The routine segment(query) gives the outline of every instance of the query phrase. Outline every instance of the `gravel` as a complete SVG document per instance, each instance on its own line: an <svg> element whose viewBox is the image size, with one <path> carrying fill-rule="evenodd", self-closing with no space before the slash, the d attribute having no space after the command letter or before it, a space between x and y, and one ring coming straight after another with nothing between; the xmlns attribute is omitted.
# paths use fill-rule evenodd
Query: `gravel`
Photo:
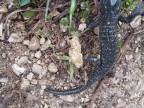
<svg viewBox="0 0 144 108"><path fill-rule="evenodd" d="M14 73L18 76L19 76L25 72L26 70L26 68L18 66L17 64L13 64L12 67Z"/></svg>

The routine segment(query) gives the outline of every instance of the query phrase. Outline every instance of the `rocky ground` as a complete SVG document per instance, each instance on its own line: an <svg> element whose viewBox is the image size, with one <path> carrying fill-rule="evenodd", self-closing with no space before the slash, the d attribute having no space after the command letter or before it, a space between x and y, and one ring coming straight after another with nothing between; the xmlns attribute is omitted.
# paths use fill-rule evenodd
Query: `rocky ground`
<svg viewBox="0 0 144 108"><path fill-rule="evenodd" d="M72 95L66 96L57 96L44 92L45 87L50 87L56 89L64 89L73 88L84 84L87 80L94 67L94 65L85 61L83 67L79 69L75 68L74 78L70 82L69 73L69 62L58 59L57 57L67 54L69 46L68 39L69 39L67 34L62 32L62 31L57 24L47 25L49 29L46 32L47 35L43 37L34 36L28 34L26 23L19 21L10 22L10 32L8 36L8 42L0 41L0 108L65 108L144 108L144 60L144 43L144 33L143 28L144 30L143 17L138 16L130 25L135 31L130 35L134 35L131 41L128 41L128 43L125 47L124 54L116 67L116 74L114 78L104 78L104 79L97 90L95 90L97 83L93 86L87 90L79 94ZM95 33L91 31L80 37L80 41L83 55L89 54L94 55L98 55L99 52L97 30ZM119 31L118 36L121 38L128 36L129 25L121 24L120 24L122 28ZM132 32L132 30L129 31Z"/></svg>

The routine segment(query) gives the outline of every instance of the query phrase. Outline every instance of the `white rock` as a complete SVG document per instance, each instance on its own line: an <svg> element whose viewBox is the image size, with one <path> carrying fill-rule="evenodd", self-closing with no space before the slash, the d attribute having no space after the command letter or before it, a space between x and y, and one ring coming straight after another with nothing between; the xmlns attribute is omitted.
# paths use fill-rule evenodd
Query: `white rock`
<svg viewBox="0 0 144 108"><path fill-rule="evenodd" d="M41 51L43 51L47 49L51 46L51 42L52 41L48 40L41 46Z"/></svg>
<svg viewBox="0 0 144 108"><path fill-rule="evenodd" d="M136 54L137 53L139 52L139 48L138 46L135 50Z"/></svg>
<svg viewBox="0 0 144 108"><path fill-rule="evenodd" d="M31 40L28 46L30 50L36 50L40 47L40 43L38 38L35 36L31 39Z"/></svg>
<svg viewBox="0 0 144 108"><path fill-rule="evenodd" d="M61 99L68 102L73 102L74 101L74 97L73 97L70 95L66 96L60 96Z"/></svg>
<svg viewBox="0 0 144 108"><path fill-rule="evenodd" d="M36 85L38 84L38 81L35 79L34 78L31 82L31 84Z"/></svg>
<svg viewBox="0 0 144 108"><path fill-rule="evenodd" d="M28 102L32 102L38 99L38 98L34 93L32 90L31 92L27 92L26 102L27 101ZM34 106L33 108L35 108ZM39 107L38 106L38 108L39 108Z"/></svg>
<svg viewBox="0 0 144 108"><path fill-rule="evenodd" d="M130 25L132 28L136 28L141 25L142 16L141 15L137 15L139 16L136 16L132 22L131 21Z"/></svg>
<svg viewBox="0 0 144 108"><path fill-rule="evenodd" d="M42 76L45 76L48 71L48 68L44 68L42 71Z"/></svg>
<svg viewBox="0 0 144 108"><path fill-rule="evenodd" d="M21 84L21 89L24 90L28 88L30 84L30 81L27 79L23 78Z"/></svg>
<svg viewBox="0 0 144 108"><path fill-rule="evenodd" d="M42 69L42 73L39 75L39 79L41 79L43 77L47 75L45 74L49 71L47 70L49 69L46 68Z"/></svg>
<svg viewBox="0 0 144 108"><path fill-rule="evenodd" d="M79 26L78 30L83 31L84 31L85 28L86 30L87 25L85 23L81 23Z"/></svg>
<svg viewBox="0 0 144 108"><path fill-rule="evenodd" d="M35 56L36 58L40 58L42 54L41 51L37 51L35 54Z"/></svg>
<svg viewBox="0 0 144 108"><path fill-rule="evenodd" d="M16 64L13 64L12 67L14 73L18 76L19 76L25 72L27 70L23 67L21 67Z"/></svg>
<svg viewBox="0 0 144 108"><path fill-rule="evenodd" d="M32 69L33 72L39 75L42 73L42 66L38 65L39 64L34 63Z"/></svg>
<svg viewBox="0 0 144 108"><path fill-rule="evenodd" d="M9 81L8 77L3 77L5 78L0 78L0 82L3 83L7 83Z"/></svg>
<svg viewBox="0 0 144 108"><path fill-rule="evenodd" d="M33 58L34 58L35 53L31 53L30 57Z"/></svg>
<svg viewBox="0 0 144 108"><path fill-rule="evenodd" d="M0 9L0 14L7 13L8 11L7 7L5 6L1 6Z"/></svg>
<svg viewBox="0 0 144 108"><path fill-rule="evenodd" d="M24 39L23 44L28 46L30 42L29 40L25 40Z"/></svg>
<svg viewBox="0 0 144 108"><path fill-rule="evenodd" d="M40 94L41 95L43 95L44 91L45 88L46 90L46 86L45 85L41 85Z"/></svg>
<svg viewBox="0 0 144 108"><path fill-rule="evenodd" d="M65 44L66 46L66 41L64 40L63 39L61 43L60 41L60 47L63 48L64 48Z"/></svg>
<svg viewBox="0 0 144 108"><path fill-rule="evenodd" d="M27 75L27 79L31 81L34 75L32 72Z"/></svg>
<svg viewBox="0 0 144 108"><path fill-rule="evenodd" d="M44 108L48 108L49 107L46 103L44 106Z"/></svg>
<svg viewBox="0 0 144 108"><path fill-rule="evenodd" d="M19 36L15 33L11 33L8 39L8 42L16 43L17 42L22 42L24 39L24 37L21 37Z"/></svg>
<svg viewBox="0 0 144 108"><path fill-rule="evenodd" d="M40 64L41 64L41 60L39 60L35 63Z"/></svg>
<svg viewBox="0 0 144 108"><path fill-rule="evenodd" d="M133 59L133 55L125 55L126 60L128 61Z"/></svg>
<svg viewBox="0 0 144 108"><path fill-rule="evenodd" d="M26 56L21 57L18 61L18 65L20 65L28 63L28 57Z"/></svg>
<svg viewBox="0 0 144 108"><path fill-rule="evenodd" d="M0 23L0 40L4 40L4 35L3 31L4 25L3 23Z"/></svg>
<svg viewBox="0 0 144 108"><path fill-rule="evenodd" d="M142 16L142 21L144 21L144 16Z"/></svg>
<svg viewBox="0 0 144 108"><path fill-rule="evenodd" d="M2 53L2 58L6 58L6 53Z"/></svg>
<svg viewBox="0 0 144 108"><path fill-rule="evenodd" d="M52 72L56 73L58 70L57 66L53 63L50 63L48 67L48 69L51 73Z"/></svg>
<svg viewBox="0 0 144 108"><path fill-rule="evenodd" d="M45 43L45 38L41 38L40 41L40 43L41 45Z"/></svg>

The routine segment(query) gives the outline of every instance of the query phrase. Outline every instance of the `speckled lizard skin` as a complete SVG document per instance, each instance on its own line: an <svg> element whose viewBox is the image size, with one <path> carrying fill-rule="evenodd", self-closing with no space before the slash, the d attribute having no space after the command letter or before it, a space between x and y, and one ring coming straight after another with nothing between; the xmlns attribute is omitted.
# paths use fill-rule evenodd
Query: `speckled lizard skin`
<svg viewBox="0 0 144 108"><path fill-rule="evenodd" d="M113 65L116 60L118 53L119 47L118 49L117 36L117 25L118 21L125 22L123 23L128 23L132 21L137 15L142 15L142 8L139 4L132 13L132 14L127 17L120 16L119 11L120 13L121 5L122 0L101 0L100 3L101 7L100 11L101 11L100 19L88 27L92 28L94 26L100 26L100 30L99 34L100 40L100 50L101 48L100 55L100 64L94 70L94 71L86 84L81 86L80 87L68 90L61 91L59 90L54 90L47 88L45 90L46 92L51 93L57 95L69 95L79 93L87 89L88 88L97 81L98 81L106 75L111 74L109 73L113 74Z"/></svg>

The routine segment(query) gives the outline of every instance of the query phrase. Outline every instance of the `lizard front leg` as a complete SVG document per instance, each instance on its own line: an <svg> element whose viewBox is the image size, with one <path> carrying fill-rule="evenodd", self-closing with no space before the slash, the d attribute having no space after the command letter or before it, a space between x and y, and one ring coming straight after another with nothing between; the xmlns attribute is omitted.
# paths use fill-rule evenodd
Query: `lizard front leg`
<svg viewBox="0 0 144 108"><path fill-rule="evenodd" d="M93 56L91 56L87 55L85 58L86 61L92 62L96 64L97 66L101 64L101 60L100 59Z"/></svg>
<svg viewBox="0 0 144 108"><path fill-rule="evenodd" d="M140 5L137 5L136 7L131 14L132 15L130 15L126 17L120 15L118 19L118 21L120 21L124 23L130 23L136 16L140 15L144 16L144 6Z"/></svg>
<svg viewBox="0 0 144 108"><path fill-rule="evenodd" d="M88 29L91 29L96 27L100 25L101 20L99 19L93 22L88 25Z"/></svg>

